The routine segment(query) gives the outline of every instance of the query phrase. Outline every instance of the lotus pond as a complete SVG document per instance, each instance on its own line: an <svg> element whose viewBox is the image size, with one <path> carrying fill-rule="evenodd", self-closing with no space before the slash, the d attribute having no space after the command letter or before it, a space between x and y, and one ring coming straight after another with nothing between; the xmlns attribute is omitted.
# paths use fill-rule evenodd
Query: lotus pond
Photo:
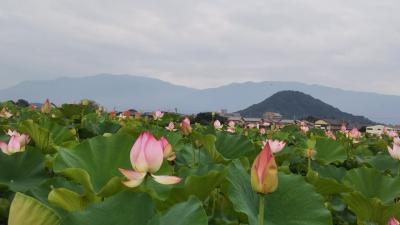
<svg viewBox="0 0 400 225"><path fill-rule="evenodd" d="M398 224L396 218L400 218L400 187L399 140L394 133L379 137L369 136L352 131L325 132L319 129L309 129L303 126L290 125L280 129L273 125L264 128L245 127L232 123L228 125L214 121L209 124L195 124L193 118L185 118L176 114L156 112L153 116L136 116L126 112L120 116L102 111L90 104L64 104L58 108L46 103L42 108L16 106L10 102L0 104L0 148L0 224L21 225L202 225L210 224L221 225L257 224L276 225L323 225L336 224L347 225Z"/></svg>

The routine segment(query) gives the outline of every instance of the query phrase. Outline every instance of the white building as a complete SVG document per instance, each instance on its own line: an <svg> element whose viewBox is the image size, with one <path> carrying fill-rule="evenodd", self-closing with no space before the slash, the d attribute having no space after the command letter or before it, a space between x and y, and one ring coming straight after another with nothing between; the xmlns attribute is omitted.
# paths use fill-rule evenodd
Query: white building
<svg viewBox="0 0 400 225"><path fill-rule="evenodd" d="M372 126L368 126L366 129L366 133L370 134L375 135L381 136L383 134L385 127L384 125L376 125ZM392 131L393 129L389 127L386 127L387 131Z"/></svg>

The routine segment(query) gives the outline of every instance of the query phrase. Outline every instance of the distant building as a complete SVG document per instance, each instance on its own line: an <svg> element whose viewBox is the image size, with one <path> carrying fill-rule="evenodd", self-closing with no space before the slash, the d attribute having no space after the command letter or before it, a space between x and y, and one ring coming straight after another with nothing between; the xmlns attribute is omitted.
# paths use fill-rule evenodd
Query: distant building
<svg viewBox="0 0 400 225"><path fill-rule="evenodd" d="M385 127L384 125L373 125L375 126L370 126L366 127L366 133L374 135L381 136L383 134ZM386 127L387 131L392 131L395 129L388 127Z"/></svg>
<svg viewBox="0 0 400 225"><path fill-rule="evenodd" d="M266 112L263 114L263 118L265 121L272 122L278 122L282 120L282 115L280 113L272 112Z"/></svg>
<svg viewBox="0 0 400 225"><path fill-rule="evenodd" d="M322 119L315 121L314 126L315 128L319 128L325 130L336 131L340 130L343 124L344 124L343 121L331 119Z"/></svg>

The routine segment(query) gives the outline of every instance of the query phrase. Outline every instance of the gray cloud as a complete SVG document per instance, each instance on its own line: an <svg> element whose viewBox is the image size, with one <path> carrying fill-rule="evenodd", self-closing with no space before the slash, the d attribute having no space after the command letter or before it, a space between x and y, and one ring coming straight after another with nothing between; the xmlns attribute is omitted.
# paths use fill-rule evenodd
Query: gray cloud
<svg viewBox="0 0 400 225"><path fill-rule="evenodd" d="M111 1L43 0L39 1L1 0L0 5L0 73L1 78L0 89L28 79L47 79L65 76L83 76L101 73L120 73L152 76L173 82L201 88L248 80L258 81L265 80L299 81L307 83L315 83L355 90L361 90L400 95L400 66L398 62L400 55L400 2L396 0L375 1L371 0L336 1L320 0L260 0L242 1L222 0L202 1L188 0L154 1Z"/></svg>

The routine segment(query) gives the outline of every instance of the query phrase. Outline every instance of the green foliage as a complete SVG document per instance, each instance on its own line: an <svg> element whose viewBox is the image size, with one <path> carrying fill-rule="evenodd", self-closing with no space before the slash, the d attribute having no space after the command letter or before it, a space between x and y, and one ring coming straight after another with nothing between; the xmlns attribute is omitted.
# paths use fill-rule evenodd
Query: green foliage
<svg viewBox="0 0 400 225"><path fill-rule="evenodd" d="M55 212L41 203L37 200L21 193L16 193L15 197L11 205L8 223L10 225L60 225L60 219Z"/></svg>
<svg viewBox="0 0 400 225"><path fill-rule="evenodd" d="M274 126L267 128L266 134L261 135L258 129L245 129L238 125L234 134L225 130L215 130L211 123L216 119L223 120L209 113L199 114L197 119L190 134L183 134L179 126L182 115L166 113L162 119L155 121L151 116L119 118L110 116L98 109L97 103L84 100L79 104L65 104L58 108L54 107L49 115L25 106L24 101L3 103L14 115L9 119L0 118L0 130L5 131L9 129L28 134L31 139L24 152L7 155L0 152L0 224L13 224L107 225L111 224L166 225L172 224L185 225L201 225L205 224L228 225L257 224L259 195L252 190L250 182L250 170L266 139L284 140L286 147L280 152L274 153L279 172L279 185L276 191L266 196L265 211L265 225L327 225L331 224L348 225L387 224L387 220L393 216L400 218L399 200L400 196L400 161L393 159L387 152L387 145L394 141L388 137L381 138L366 136L356 141L351 140L341 133L336 133L337 141L326 137L323 130L312 129L305 135L296 124L279 129ZM176 155L176 159L172 161L165 160L156 175L172 175L182 178L180 183L172 185L158 184L148 173L142 184L134 188L125 187L122 183L126 178L119 172L118 168L131 169L130 151L139 134L148 130L157 138L166 137ZM177 131L169 131L164 128L171 122L175 123ZM8 142L10 137L4 132L0 134L0 141Z"/></svg>

